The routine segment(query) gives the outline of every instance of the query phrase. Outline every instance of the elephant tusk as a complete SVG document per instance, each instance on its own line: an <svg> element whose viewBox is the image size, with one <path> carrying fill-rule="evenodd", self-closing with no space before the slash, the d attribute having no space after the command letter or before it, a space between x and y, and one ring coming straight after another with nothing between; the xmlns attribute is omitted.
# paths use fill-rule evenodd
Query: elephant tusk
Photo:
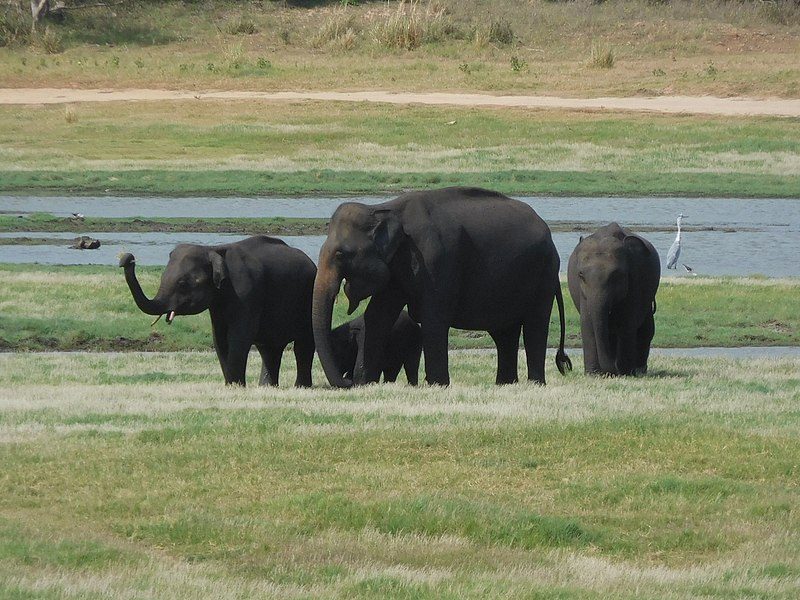
<svg viewBox="0 0 800 600"><path fill-rule="evenodd" d="M174 320L175 315L175 311L169 311L166 318L167 323L171 325L173 320Z"/></svg>
<svg viewBox="0 0 800 600"><path fill-rule="evenodd" d="M157 322L161 319L163 315L161 314L159 314L153 321L151 324L151 327L155 326Z"/></svg>

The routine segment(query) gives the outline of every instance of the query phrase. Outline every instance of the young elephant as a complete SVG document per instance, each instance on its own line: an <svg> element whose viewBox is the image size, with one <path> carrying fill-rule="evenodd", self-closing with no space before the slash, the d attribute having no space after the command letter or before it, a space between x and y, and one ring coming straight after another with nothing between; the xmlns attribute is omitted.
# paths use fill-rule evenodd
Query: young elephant
<svg viewBox="0 0 800 600"><path fill-rule="evenodd" d="M420 360L422 348L422 336L420 326L412 320L406 311L403 310L390 331L383 357L382 371L385 382L394 382L403 367L410 385L417 385ZM361 316L334 329L331 334L335 360L344 378L352 378L359 355L364 350L364 317Z"/></svg>
<svg viewBox="0 0 800 600"><path fill-rule="evenodd" d="M570 294L580 315L584 360L586 373L617 375L646 374L650 345L655 332L654 317L656 306L655 298L660 278L660 258L651 243L612 222L586 238L582 238L570 257L568 267L568 282Z"/></svg>
<svg viewBox="0 0 800 600"><path fill-rule="evenodd" d="M286 345L293 340L297 369L296 386L311 386L311 368L315 348L311 322L311 302L316 269L314 263L300 250L287 246L283 241L265 236L254 236L236 243L217 246L180 244L171 252L158 291L152 300L145 296L136 277L134 256L128 253L121 256L119 264L124 270L127 283L139 309L150 315L166 316L167 323L171 323L176 315L194 315L208 309L211 317L214 346L227 384L245 385L246 362L251 346L255 344L262 358L263 364L259 384L264 385L278 385L281 358Z"/></svg>

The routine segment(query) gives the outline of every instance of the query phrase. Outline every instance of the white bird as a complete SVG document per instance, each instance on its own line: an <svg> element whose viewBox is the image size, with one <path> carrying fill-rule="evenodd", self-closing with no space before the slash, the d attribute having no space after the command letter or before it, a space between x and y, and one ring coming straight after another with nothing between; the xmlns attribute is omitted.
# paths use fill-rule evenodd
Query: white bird
<svg viewBox="0 0 800 600"><path fill-rule="evenodd" d="M677 262L681 251L681 220L687 216L680 212L677 218L677 235L673 243L668 252L667 259L667 269L676 269Z"/></svg>
<svg viewBox="0 0 800 600"><path fill-rule="evenodd" d="M81 213L71 213L72 217L75 219L80 220L84 220L84 215Z"/></svg>

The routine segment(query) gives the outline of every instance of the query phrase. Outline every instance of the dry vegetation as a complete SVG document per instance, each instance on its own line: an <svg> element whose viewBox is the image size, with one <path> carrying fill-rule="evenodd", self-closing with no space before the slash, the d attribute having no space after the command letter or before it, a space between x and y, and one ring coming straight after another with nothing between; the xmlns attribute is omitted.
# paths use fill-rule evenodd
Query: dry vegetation
<svg viewBox="0 0 800 600"><path fill-rule="evenodd" d="M578 95L711 93L721 95L798 96L800 74L796 58L800 49L800 7L787 0L766 2L678 0L663 2L637 0L550 2L543 0L516 2L438 0L434 2L406 1L394 2L321 2L308 9L281 2L134 3L110 10L99 8L68 12L64 23L51 23L34 36L9 12L0 26L0 74L6 85L119 85L283 89L361 89L530 91Z"/></svg>

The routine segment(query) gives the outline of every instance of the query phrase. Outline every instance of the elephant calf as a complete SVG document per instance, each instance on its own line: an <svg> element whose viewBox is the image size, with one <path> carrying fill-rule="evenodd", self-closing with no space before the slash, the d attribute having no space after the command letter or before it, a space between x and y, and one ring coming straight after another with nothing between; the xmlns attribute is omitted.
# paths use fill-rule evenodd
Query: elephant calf
<svg viewBox="0 0 800 600"><path fill-rule="evenodd" d="M615 223L611 223L580 241L570 257L568 265L568 282L570 294L580 315L581 331L585 368L585 372L612 375L646 374L650 345L655 332L654 317L656 306L655 298L660 278L660 259L652 244Z"/></svg>
<svg viewBox="0 0 800 600"><path fill-rule="evenodd" d="M124 270L126 280L138 308L149 315L166 315L166 323L171 323L175 316L198 314L208 309L210 313L214 345L226 383L244 385L247 360L252 345L256 346L262 358L261 385L278 385L280 364L285 347L293 340L297 369L296 386L311 386L311 369L315 347L311 322L311 306L316 267L307 255L277 239L262 235L248 238L239 242L217 246L180 244L171 252L156 295L152 300L145 296L136 277L134 256L128 253L121 256L119 264Z"/></svg>
<svg viewBox="0 0 800 600"><path fill-rule="evenodd" d="M403 367L410 385L417 385L422 346L421 327L411 319L407 312L403 310L390 331L386 344L381 371L385 382L394 382ZM363 353L364 345L364 317L362 316L335 328L331 333L335 360L344 378L352 378L360 352Z"/></svg>

